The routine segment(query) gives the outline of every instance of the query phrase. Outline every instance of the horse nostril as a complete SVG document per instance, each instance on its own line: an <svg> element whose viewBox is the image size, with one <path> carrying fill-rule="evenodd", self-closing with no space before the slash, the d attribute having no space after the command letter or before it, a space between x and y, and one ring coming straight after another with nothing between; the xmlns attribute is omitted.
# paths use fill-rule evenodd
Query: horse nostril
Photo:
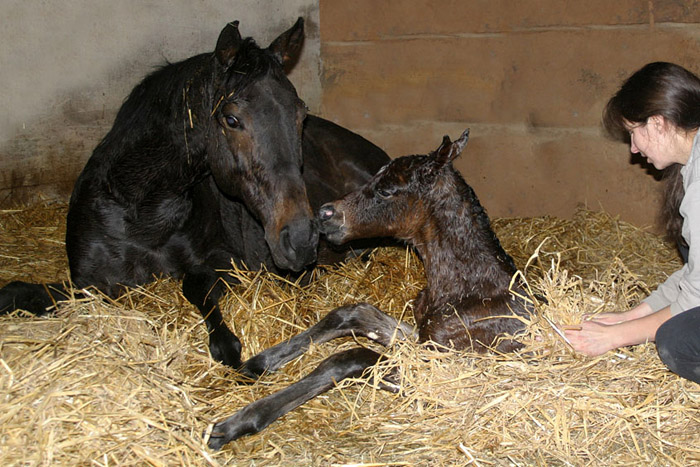
<svg viewBox="0 0 700 467"><path fill-rule="evenodd" d="M284 251L291 252L294 250L292 243L288 226L285 226L280 233L279 240L282 247Z"/></svg>
<svg viewBox="0 0 700 467"><path fill-rule="evenodd" d="M322 206L319 210L319 218L323 221L328 220L334 216L336 211L335 210L332 204L327 204Z"/></svg>
<svg viewBox="0 0 700 467"><path fill-rule="evenodd" d="M318 241L319 231L317 223L314 219L303 219L293 221L283 227L279 234L279 246L286 259L298 264L293 264L292 269L297 270L301 267L315 260Z"/></svg>

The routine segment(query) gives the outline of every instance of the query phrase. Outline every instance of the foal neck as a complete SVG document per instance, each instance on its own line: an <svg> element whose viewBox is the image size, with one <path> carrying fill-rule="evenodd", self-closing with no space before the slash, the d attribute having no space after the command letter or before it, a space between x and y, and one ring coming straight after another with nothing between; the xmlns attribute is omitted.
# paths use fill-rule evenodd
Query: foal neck
<svg viewBox="0 0 700 467"><path fill-rule="evenodd" d="M426 207L429 211L424 226L414 240L414 245L423 260L427 281L427 292L433 300L439 301L441 297L446 300L475 295L486 298L498 293L508 286L515 269L512 260L503 249L491 228L489 219L471 187L455 172L447 182L451 185L432 190L426 202Z"/></svg>

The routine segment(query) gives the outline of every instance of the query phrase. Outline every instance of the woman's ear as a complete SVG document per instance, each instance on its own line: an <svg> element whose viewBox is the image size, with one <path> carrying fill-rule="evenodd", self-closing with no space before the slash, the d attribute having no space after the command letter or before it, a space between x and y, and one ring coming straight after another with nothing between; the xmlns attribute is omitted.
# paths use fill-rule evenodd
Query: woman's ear
<svg viewBox="0 0 700 467"><path fill-rule="evenodd" d="M670 126L668 121L664 116L660 115L653 115L647 119L647 124L654 128L657 132L662 133L670 129Z"/></svg>

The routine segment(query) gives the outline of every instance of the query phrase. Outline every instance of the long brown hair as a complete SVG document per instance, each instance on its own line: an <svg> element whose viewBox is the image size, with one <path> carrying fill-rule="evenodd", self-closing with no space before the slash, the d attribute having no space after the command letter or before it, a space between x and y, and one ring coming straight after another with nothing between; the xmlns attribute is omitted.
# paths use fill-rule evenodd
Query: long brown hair
<svg viewBox="0 0 700 467"><path fill-rule="evenodd" d="M683 67L668 62L655 62L646 65L629 77L614 96L608 102L603 113L603 124L609 134L615 138L629 143L630 137L626 123L645 124L650 116L660 115L679 129L689 132L700 128L700 78ZM670 239L681 241L682 219L679 212L679 208L684 195L680 164L673 164L664 170L664 200L661 216Z"/></svg>

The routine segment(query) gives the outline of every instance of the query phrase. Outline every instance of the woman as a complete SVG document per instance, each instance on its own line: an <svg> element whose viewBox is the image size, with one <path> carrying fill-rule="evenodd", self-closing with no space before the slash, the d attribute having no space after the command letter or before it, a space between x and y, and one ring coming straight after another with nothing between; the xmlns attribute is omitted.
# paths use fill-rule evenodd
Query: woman
<svg viewBox="0 0 700 467"><path fill-rule="evenodd" d="M620 347L655 341L660 357L670 370L689 380L700 382L700 140L698 129L700 125L700 79L686 69L670 63L657 62L646 65L630 77L606 106L603 117L604 126L612 134L629 141L631 153L642 155L659 170L664 170L666 179L664 214L669 235L679 242L685 264L636 307L622 313L603 313L581 323L580 329L566 330L566 335L575 350L590 356L595 356Z"/></svg>

